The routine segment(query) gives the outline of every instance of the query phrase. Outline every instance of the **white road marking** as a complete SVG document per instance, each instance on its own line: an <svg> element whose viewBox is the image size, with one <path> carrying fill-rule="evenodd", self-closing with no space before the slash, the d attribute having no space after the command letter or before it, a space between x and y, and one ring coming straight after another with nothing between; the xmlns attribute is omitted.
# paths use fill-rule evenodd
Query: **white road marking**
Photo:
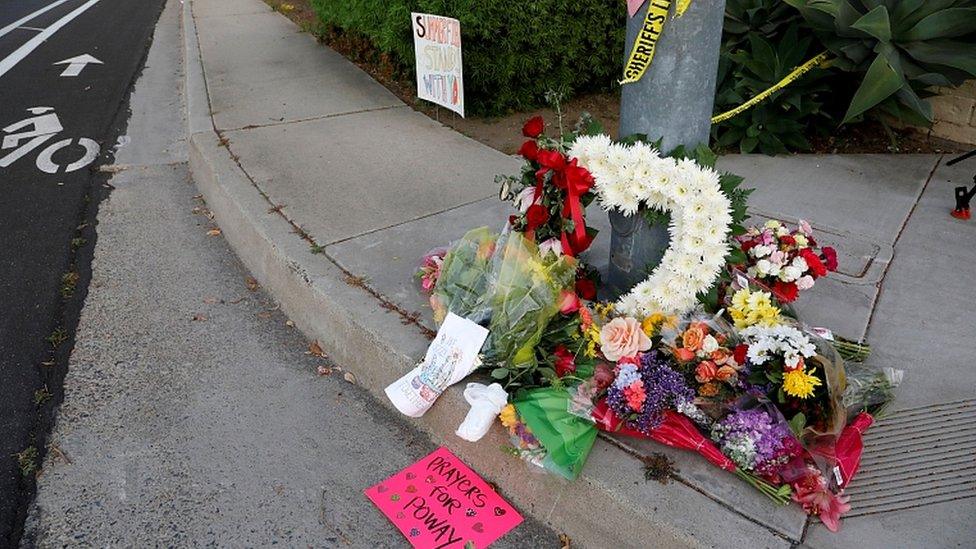
<svg viewBox="0 0 976 549"><path fill-rule="evenodd" d="M70 0L58 0L14 22L7 26L0 29L0 37L18 28L23 24L48 11Z"/></svg>
<svg viewBox="0 0 976 549"><path fill-rule="evenodd" d="M71 145L72 139L64 139L49 146L38 155L36 162L37 167L42 171L49 174L56 174L61 166L53 162L53 155L60 150ZM85 155L78 160L67 165L64 173L69 173L86 166L97 158L100 148L96 142L87 138L79 138L78 145L84 147L86 151Z"/></svg>
<svg viewBox="0 0 976 549"><path fill-rule="evenodd" d="M21 26L17 28L20 30L27 30L40 32L44 30L43 28L32 27L26 26Z"/></svg>
<svg viewBox="0 0 976 549"><path fill-rule="evenodd" d="M103 62L94 57L89 54L85 54L54 63L54 65L58 65L67 64L67 66L60 76L63 77L73 77L78 76L85 67L89 64L103 64Z"/></svg>
<svg viewBox="0 0 976 549"><path fill-rule="evenodd" d="M0 61L0 78L5 74L46 40L56 34L59 30L100 1L101 0L88 0L88 1L49 26L33 37L19 48L5 58Z"/></svg>

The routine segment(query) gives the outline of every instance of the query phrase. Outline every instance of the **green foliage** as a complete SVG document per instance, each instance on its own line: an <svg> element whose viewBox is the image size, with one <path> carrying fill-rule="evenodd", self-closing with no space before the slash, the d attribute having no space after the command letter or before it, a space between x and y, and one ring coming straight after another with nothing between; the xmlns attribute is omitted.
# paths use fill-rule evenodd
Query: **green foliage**
<svg viewBox="0 0 976 549"><path fill-rule="evenodd" d="M626 15L621 2L566 2L559 0L537 0L529 3L512 0L345 0L310 0L323 24L367 38L374 46L387 55L403 75L413 77L414 56L410 12L430 13L457 18L460 22L462 35L466 108L473 114L493 115L542 104L546 90L553 89L569 94L610 89L620 71Z"/></svg>
<svg viewBox="0 0 976 549"><path fill-rule="evenodd" d="M910 123L932 123L931 105L923 99L932 94L926 90L931 86L955 86L976 75L976 0L785 0L799 11L823 44L835 57L834 65L840 69L858 75L861 81L843 117L843 123L855 120L876 109Z"/></svg>
<svg viewBox="0 0 976 549"><path fill-rule="evenodd" d="M715 147L725 148L737 145L741 153L750 153L758 150L766 154L777 154L795 150L808 150L811 146L804 135L825 130L831 119L822 111L823 104L818 97L829 89L823 78L826 71L814 69L747 111L713 126L712 131ZM816 54L812 36L800 37L799 26L793 22L775 43L756 33L751 33L735 50L725 50L720 61L715 107L716 114L738 106L782 80L795 68Z"/></svg>

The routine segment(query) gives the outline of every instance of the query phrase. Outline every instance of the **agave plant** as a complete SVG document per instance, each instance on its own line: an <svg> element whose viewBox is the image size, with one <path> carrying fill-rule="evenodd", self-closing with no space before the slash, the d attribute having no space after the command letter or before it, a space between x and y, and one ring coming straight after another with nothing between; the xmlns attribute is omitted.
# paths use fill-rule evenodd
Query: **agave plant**
<svg viewBox="0 0 976 549"><path fill-rule="evenodd" d="M779 0L726 0L723 30L723 48L732 49L739 46L748 39L749 35L757 33L768 40L780 34L791 24L801 21L800 15L788 5Z"/></svg>
<svg viewBox="0 0 976 549"><path fill-rule="evenodd" d="M844 118L844 124L876 107L907 122L932 124L932 106L922 98L932 95L927 89L932 86L957 86L967 79L976 77L976 0L784 0L799 11L834 57L833 65L845 71L862 72L864 76L850 103Z"/></svg>

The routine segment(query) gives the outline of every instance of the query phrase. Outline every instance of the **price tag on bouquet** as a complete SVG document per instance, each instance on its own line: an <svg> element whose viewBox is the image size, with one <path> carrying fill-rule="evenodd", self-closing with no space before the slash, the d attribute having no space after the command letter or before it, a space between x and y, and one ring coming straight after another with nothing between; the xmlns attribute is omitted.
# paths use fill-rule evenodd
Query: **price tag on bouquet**
<svg viewBox="0 0 976 549"><path fill-rule="evenodd" d="M411 417L419 417L423 415L446 388L460 381L477 368L479 352L489 333L487 329L469 320L449 312L436 336L428 348L423 362L407 374L386 388L387 396L400 412Z"/></svg>

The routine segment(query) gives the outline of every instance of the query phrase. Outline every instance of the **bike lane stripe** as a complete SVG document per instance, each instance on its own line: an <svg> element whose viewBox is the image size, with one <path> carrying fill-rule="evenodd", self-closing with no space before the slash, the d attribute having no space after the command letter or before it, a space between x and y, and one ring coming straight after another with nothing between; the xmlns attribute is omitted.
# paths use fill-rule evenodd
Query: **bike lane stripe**
<svg viewBox="0 0 976 549"><path fill-rule="evenodd" d="M101 0L90 0L63 17L46 28L40 33L34 36L19 48L2 60L0 60L0 78L5 74L45 41L56 34L59 30L93 6Z"/></svg>
<svg viewBox="0 0 976 549"><path fill-rule="evenodd" d="M18 28L22 25L50 10L71 0L58 0L30 14L29 14L5 27L0 28L0 37L1 37Z"/></svg>

